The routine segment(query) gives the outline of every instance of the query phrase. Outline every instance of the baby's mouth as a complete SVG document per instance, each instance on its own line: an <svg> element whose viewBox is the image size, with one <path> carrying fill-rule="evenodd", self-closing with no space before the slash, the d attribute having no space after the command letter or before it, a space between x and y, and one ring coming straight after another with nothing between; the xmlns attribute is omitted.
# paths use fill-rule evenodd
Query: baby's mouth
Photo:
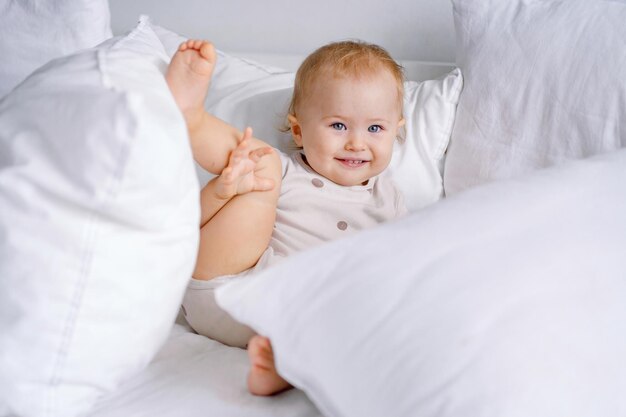
<svg viewBox="0 0 626 417"><path fill-rule="evenodd" d="M348 158L335 158L345 166L352 168L356 168L364 166L365 164L369 162L370 161L365 160Z"/></svg>

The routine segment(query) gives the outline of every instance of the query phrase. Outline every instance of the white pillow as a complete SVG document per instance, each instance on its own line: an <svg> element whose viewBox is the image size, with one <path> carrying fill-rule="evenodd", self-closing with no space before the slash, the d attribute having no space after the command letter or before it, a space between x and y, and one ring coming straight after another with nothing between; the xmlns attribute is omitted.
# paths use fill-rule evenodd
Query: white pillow
<svg viewBox="0 0 626 417"><path fill-rule="evenodd" d="M455 118L457 106L463 85L461 71L457 68L439 79L420 82L405 82L404 114L406 121L406 140L395 145L393 156L389 169L395 182L403 193L408 209L414 211L437 201L444 195L443 182L443 172L444 156L450 140Z"/></svg>
<svg viewBox="0 0 626 417"><path fill-rule="evenodd" d="M457 38L457 62L464 74L465 84L445 165L444 185L447 196L488 180L509 178L568 159L579 158L626 146L626 47L626 5L624 1L600 0L547 0L539 1L517 0L486 2L482 0L453 0Z"/></svg>
<svg viewBox="0 0 626 417"><path fill-rule="evenodd" d="M456 69L437 80L405 83L404 115L407 121L405 140L396 144L389 169L395 182L403 193L408 208L414 211L440 199L443 195L442 175L443 159L452 131L457 105L463 84L460 70ZM292 152L296 149L290 133L282 132L292 91L295 73L237 57L218 51L218 58L205 106L209 112L242 130L247 126L251 126L256 136L266 141L271 145L285 152ZM184 38L163 28L158 28L157 33L171 56ZM206 183L211 175L199 167L198 172L201 183Z"/></svg>
<svg viewBox="0 0 626 417"><path fill-rule="evenodd" d="M108 41L96 48L55 60L37 71L0 102L0 306L0 408L21 416L61 415L72 416L86 413L97 398L148 363L169 334L194 264L198 246L199 194L185 123L162 76L168 58L145 17L129 35Z"/></svg>
<svg viewBox="0 0 626 417"><path fill-rule="evenodd" d="M4 96L34 70L52 59L94 46L111 37L109 2L105 0L23 0L21 1L5 1L0 14L0 91L0 98Z"/></svg>
<svg viewBox="0 0 626 417"><path fill-rule="evenodd" d="M360 416L519 417L591 417L623 415L626 405L626 324L626 256L626 194L617 192L626 182L626 150L545 170L523 180L498 182L451 197L402 220L300 253L259 274L217 289L217 302L236 318L271 339L279 373L307 394L325 415L335 417Z"/></svg>

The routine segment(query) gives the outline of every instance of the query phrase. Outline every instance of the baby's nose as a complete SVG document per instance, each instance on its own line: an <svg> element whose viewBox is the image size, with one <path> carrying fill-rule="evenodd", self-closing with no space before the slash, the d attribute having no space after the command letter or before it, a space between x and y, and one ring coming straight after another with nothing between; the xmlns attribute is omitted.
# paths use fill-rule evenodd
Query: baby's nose
<svg viewBox="0 0 626 417"><path fill-rule="evenodd" d="M365 143L362 137L358 134L353 133L348 137L348 141L346 142L345 149L348 150L357 151L364 150L365 148Z"/></svg>

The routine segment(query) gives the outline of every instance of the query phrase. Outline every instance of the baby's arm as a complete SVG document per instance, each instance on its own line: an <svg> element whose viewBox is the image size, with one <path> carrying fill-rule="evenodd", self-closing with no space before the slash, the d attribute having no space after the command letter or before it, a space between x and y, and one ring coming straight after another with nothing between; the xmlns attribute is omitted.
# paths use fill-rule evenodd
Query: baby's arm
<svg viewBox="0 0 626 417"><path fill-rule="evenodd" d="M254 191L268 191L274 188L274 180L257 175L256 169L261 158L272 153L272 149L268 147L251 150L250 143L252 128L247 128L242 136L236 149L231 153L228 164L221 174L213 179L201 190L201 218L200 227L204 226L229 201L237 195L242 195Z"/></svg>

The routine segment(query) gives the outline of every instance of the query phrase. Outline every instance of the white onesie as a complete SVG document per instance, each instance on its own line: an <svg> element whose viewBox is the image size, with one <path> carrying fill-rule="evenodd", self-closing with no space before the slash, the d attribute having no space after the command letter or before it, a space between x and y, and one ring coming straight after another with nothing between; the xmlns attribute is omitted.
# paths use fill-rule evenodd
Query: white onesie
<svg viewBox="0 0 626 417"><path fill-rule="evenodd" d="M295 253L322 243L344 237L350 234L405 215L407 211L401 194L388 175L384 173L369 180L366 185L346 187L336 184L315 172L307 164L302 153L296 152L289 156L277 150L282 162L282 184L277 206L275 227L267 249L254 267L239 274L215 278L207 281L191 279L183 301L182 310L189 324L199 333L229 345L243 347L254 333L251 329L235 321L216 305L213 293L216 288L230 280L244 277L255 271L266 268Z"/></svg>

